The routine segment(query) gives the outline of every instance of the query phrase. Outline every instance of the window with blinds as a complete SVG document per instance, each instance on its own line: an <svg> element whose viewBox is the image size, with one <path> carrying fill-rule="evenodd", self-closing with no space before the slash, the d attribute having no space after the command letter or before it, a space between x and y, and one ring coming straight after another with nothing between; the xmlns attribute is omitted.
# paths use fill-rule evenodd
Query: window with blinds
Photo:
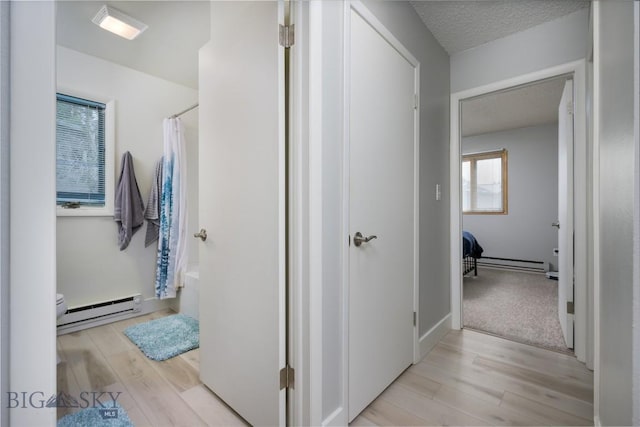
<svg viewBox="0 0 640 427"><path fill-rule="evenodd" d="M101 103L57 93L56 135L57 165L57 205L72 208L82 206L105 207L105 115L106 105Z"/></svg>

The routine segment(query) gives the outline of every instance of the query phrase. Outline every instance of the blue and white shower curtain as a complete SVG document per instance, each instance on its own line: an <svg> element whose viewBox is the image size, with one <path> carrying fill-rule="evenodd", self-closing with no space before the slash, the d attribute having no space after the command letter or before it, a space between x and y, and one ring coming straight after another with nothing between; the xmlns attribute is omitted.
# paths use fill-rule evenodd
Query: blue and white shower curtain
<svg viewBox="0 0 640 427"><path fill-rule="evenodd" d="M160 225L158 244L157 271L155 289L156 296L161 299L175 298L177 289L183 287L187 264L187 235L186 172L186 152L183 126L179 118L168 118L163 120L164 140L164 149L161 200Z"/></svg>

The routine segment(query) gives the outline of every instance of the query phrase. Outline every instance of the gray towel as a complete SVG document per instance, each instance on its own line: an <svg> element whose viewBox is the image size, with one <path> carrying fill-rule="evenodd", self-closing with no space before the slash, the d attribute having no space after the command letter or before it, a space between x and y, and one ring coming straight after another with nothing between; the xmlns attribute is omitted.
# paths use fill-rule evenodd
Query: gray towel
<svg viewBox="0 0 640 427"><path fill-rule="evenodd" d="M147 227L145 241L145 247L149 246L154 242L158 240L159 236L161 201L162 176L163 168L163 159L161 158L157 163L155 169L154 180L153 180L144 216L147 221Z"/></svg>
<svg viewBox="0 0 640 427"><path fill-rule="evenodd" d="M115 198L114 220L118 222L119 232L118 242L121 250L126 249L130 242L133 235L144 224L144 215L143 217L144 206L135 175L133 161L131 154L127 150L122 157L121 172Z"/></svg>

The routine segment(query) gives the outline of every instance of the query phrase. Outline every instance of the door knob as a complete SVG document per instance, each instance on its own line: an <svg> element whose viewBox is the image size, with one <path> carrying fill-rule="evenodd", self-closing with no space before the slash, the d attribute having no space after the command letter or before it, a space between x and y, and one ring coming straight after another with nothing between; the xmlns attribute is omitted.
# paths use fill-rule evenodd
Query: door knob
<svg viewBox="0 0 640 427"><path fill-rule="evenodd" d="M560 227L560 223L558 222L553 222L552 225L552 227L555 227L559 229Z"/></svg>
<svg viewBox="0 0 640 427"><path fill-rule="evenodd" d="M357 247L361 246L362 243L366 243L372 240L377 238L377 236L373 235L366 237L363 236L360 232L356 232L353 238L354 244Z"/></svg>
<svg viewBox="0 0 640 427"><path fill-rule="evenodd" d="M194 238L200 238L203 242L206 241L207 237L207 233L206 229L202 228L199 232L194 234Z"/></svg>

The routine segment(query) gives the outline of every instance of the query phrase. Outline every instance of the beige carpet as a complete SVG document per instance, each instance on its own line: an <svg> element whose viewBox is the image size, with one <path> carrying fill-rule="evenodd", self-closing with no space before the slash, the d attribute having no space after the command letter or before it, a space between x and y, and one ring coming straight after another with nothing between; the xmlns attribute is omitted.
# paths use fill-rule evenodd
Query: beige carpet
<svg viewBox="0 0 640 427"><path fill-rule="evenodd" d="M478 268L478 277L464 277L464 326L487 332L516 341L564 352L569 351L565 345L557 313L557 281L548 279L542 274L501 270L489 268Z"/></svg>

